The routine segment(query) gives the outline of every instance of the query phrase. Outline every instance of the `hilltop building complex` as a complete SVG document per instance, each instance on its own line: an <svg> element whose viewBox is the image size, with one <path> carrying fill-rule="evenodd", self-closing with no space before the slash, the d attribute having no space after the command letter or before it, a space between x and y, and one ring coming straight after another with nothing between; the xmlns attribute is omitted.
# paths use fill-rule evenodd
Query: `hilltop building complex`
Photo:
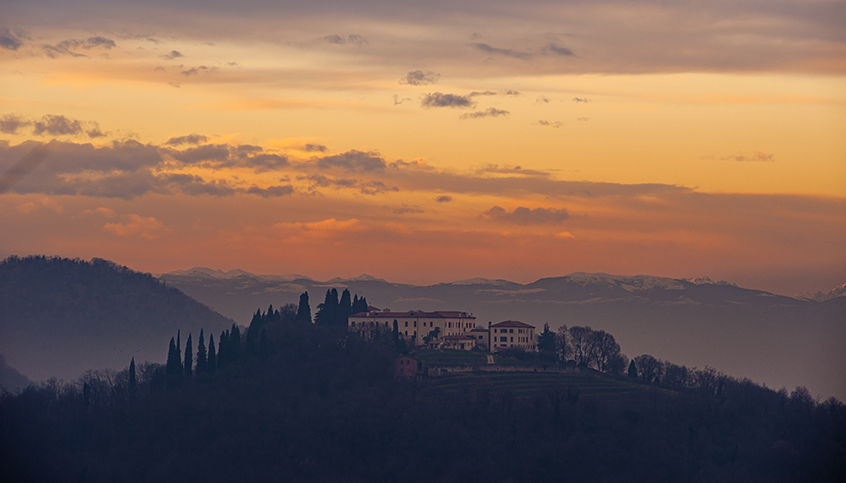
<svg viewBox="0 0 846 483"><path fill-rule="evenodd" d="M469 350L479 347L491 352L508 348L516 348L528 351L536 351L534 326L517 321L508 320L494 324L488 323L486 327L478 326L473 314L457 311L443 311L427 312L419 311L393 312L387 309L381 310L374 307L368 307L368 311L349 315L348 330L368 334L375 330L388 332L393 331L395 323L400 337L413 346L427 346L434 348Z"/></svg>

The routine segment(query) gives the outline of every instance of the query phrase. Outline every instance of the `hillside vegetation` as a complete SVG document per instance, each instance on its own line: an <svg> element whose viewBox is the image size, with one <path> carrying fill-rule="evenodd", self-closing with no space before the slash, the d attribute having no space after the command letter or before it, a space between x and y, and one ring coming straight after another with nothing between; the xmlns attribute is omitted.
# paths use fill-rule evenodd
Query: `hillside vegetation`
<svg viewBox="0 0 846 483"><path fill-rule="evenodd" d="M201 328L216 332L232 325L231 321L174 288L168 287L148 274L140 273L101 259L85 260L36 256L24 258L11 257L0 262L0 352L4 355L8 364L33 380L41 380L54 377L72 380L88 369L117 368L125 367L128 359L162 361L161 347L166 346L170 333L180 328L184 331L198 333Z"/></svg>
<svg viewBox="0 0 846 483"><path fill-rule="evenodd" d="M722 376L717 385L670 391L615 376L541 373L463 374L417 380L395 380L392 367L399 349L389 334L368 341L339 327L297 322L291 309L288 318L267 317L257 350L236 351L231 347L232 333L225 337L226 363L199 370L202 351L192 352L181 371L177 360L173 367L142 366L136 373L131 369L108 379L91 372L76 385L49 384L0 397L0 480L9 481L141 482L145 481L260 482L562 482L630 481L669 482L839 482L846 471L846 407L834 399L819 404L804 391L778 392Z"/></svg>

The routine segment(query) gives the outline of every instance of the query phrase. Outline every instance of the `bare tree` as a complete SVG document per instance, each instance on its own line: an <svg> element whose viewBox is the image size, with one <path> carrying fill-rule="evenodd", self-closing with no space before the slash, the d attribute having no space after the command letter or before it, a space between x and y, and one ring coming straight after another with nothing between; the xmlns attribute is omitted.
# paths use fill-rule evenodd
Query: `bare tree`
<svg viewBox="0 0 846 483"><path fill-rule="evenodd" d="M566 325L562 325L558 330L555 337L556 346L556 350L559 360L566 362L573 356L573 350L570 341L569 331Z"/></svg>
<svg viewBox="0 0 846 483"><path fill-rule="evenodd" d="M636 365L641 379L648 383L658 381L662 374L662 362L650 355L645 354L635 357L634 360Z"/></svg>
<svg viewBox="0 0 846 483"><path fill-rule="evenodd" d="M578 365L590 366L593 360L594 356L591 338L592 329L589 327L574 326L569 329L570 340L570 344L573 350L573 355Z"/></svg>

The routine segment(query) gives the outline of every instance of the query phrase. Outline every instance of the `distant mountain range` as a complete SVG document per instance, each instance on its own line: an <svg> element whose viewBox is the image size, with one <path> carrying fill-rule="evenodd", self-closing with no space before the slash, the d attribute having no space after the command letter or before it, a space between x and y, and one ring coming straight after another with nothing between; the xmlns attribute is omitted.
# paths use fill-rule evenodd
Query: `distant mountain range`
<svg viewBox="0 0 846 483"><path fill-rule="evenodd" d="M323 300L326 290L333 287L366 296L370 305L393 310L460 310L474 313L479 324L509 319L520 320L540 328L547 322L553 330L562 325L586 325L613 333L629 358L646 353L679 364L701 367L708 365L736 377L747 377L775 388L806 385L815 396L846 398L846 297L840 288L823 297L788 297L703 278L695 279L579 273L538 280L529 284L478 278L426 286L393 283L367 275L346 279L319 281L300 275L255 275L240 270L224 271L196 268L159 275L161 280L245 326L256 309L296 302L300 294L308 290L313 312Z"/></svg>
<svg viewBox="0 0 846 483"><path fill-rule="evenodd" d="M121 370L127 367L132 357L138 361L165 362L169 339L181 329L183 346L189 333L193 333L194 348L201 328L205 328L206 336L214 332L216 340L222 330L230 327L234 322L147 274L136 272L108 261L96 259L89 261L41 257L10 258L0 262L0 352L8 365L34 381L56 377L71 382L89 369L97 370L107 368ZM9 386L22 384L20 378L9 379ZM2 373L15 375L4 367Z"/></svg>

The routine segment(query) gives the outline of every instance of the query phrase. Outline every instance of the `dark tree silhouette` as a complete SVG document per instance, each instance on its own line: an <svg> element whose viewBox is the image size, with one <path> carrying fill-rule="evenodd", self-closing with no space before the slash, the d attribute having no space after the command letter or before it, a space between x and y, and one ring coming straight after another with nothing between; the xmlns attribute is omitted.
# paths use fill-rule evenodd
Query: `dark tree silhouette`
<svg viewBox="0 0 846 483"><path fill-rule="evenodd" d="M182 364L179 358L179 355L174 338L172 336L170 342L166 364L166 375L172 375L181 374L182 370Z"/></svg>
<svg viewBox="0 0 846 483"><path fill-rule="evenodd" d="M192 336L189 332L189 335L186 341L186 345L184 359L184 375L187 377L191 377L193 370L193 353L192 340Z"/></svg>
<svg viewBox="0 0 846 483"><path fill-rule="evenodd" d="M214 342L213 337L212 333L209 338L209 344L207 366L207 372L214 372L217 367L217 359L216 355Z"/></svg>
<svg viewBox="0 0 846 483"><path fill-rule="evenodd" d="M312 323L311 313L311 309L310 309L308 292L304 292L300 297L296 317L296 322L308 323Z"/></svg>
<svg viewBox="0 0 846 483"><path fill-rule="evenodd" d="M637 378L638 374L637 369L637 367L634 360L632 360L629 364L627 372L628 376L633 378Z"/></svg>
<svg viewBox="0 0 846 483"><path fill-rule="evenodd" d="M318 305L318 309L315 318L315 324L327 326L336 325L338 320L337 312L338 314L339 305L337 289L334 288L327 290L324 302Z"/></svg>
<svg viewBox="0 0 846 483"><path fill-rule="evenodd" d="M207 372L207 353L204 338L204 332L201 328L198 344L197 352L196 369L196 373L199 374Z"/></svg>
<svg viewBox="0 0 846 483"><path fill-rule="evenodd" d="M342 327L346 327L349 323L348 319L352 309L350 293L348 289L344 289L341 295L337 311L335 324Z"/></svg>
<svg viewBox="0 0 846 483"><path fill-rule="evenodd" d="M539 352L556 353L556 334L549 329L549 324L545 322L543 330L537 337L537 348Z"/></svg>
<svg viewBox="0 0 846 483"><path fill-rule="evenodd" d="M128 380L128 384L130 395L134 396L137 386L136 371L136 367L135 362L133 357L130 364L129 369Z"/></svg>
<svg viewBox="0 0 846 483"><path fill-rule="evenodd" d="M241 356L241 338L240 329L235 323L230 330L229 339L229 345L227 354L227 358L229 362L233 362L239 360Z"/></svg>

